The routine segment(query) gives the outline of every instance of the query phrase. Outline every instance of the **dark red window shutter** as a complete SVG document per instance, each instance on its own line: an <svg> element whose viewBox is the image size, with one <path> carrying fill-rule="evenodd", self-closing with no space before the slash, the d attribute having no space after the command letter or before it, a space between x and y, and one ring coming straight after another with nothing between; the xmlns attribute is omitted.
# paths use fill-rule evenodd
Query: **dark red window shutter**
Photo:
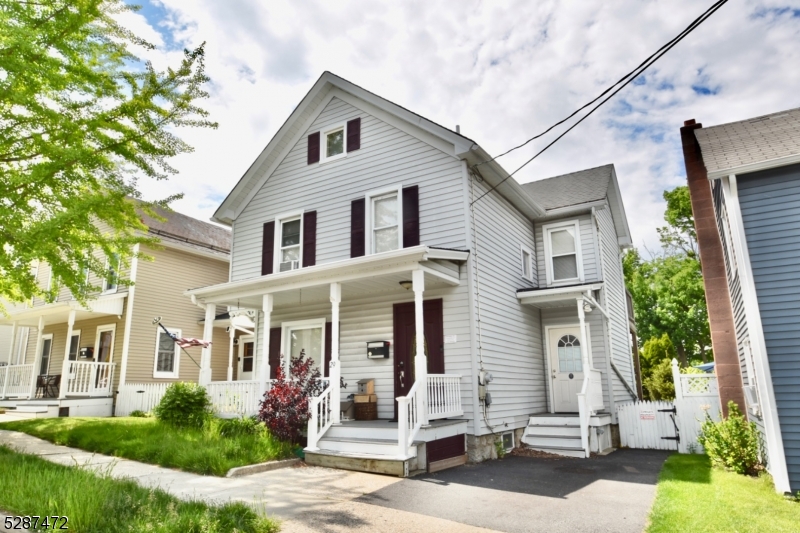
<svg viewBox="0 0 800 533"><path fill-rule="evenodd" d="M325 345L323 377L329 377L329 372L330 363L332 356L332 322L326 322L325 329Z"/></svg>
<svg viewBox="0 0 800 533"><path fill-rule="evenodd" d="M347 138L347 152L351 152L360 149L361 133L361 117L354 119L347 122L347 128L346 132Z"/></svg>
<svg viewBox="0 0 800 533"><path fill-rule="evenodd" d="M273 274L274 245L275 221L264 223L263 228L262 251L262 256L261 275Z"/></svg>
<svg viewBox="0 0 800 533"><path fill-rule="evenodd" d="M307 162L310 166L310 164L318 163L320 160L320 132L309 134L308 139L308 147Z"/></svg>
<svg viewBox="0 0 800 533"><path fill-rule="evenodd" d="M362 198L352 201L351 206L351 257L359 257L365 255L365 199Z"/></svg>
<svg viewBox="0 0 800 533"><path fill-rule="evenodd" d="M280 365L281 343L281 327L269 329L269 342L268 359L270 367L270 379L277 379L277 370Z"/></svg>
<svg viewBox="0 0 800 533"><path fill-rule="evenodd" d="M317 212L315 211L304 212L303 219L303 252L302 265L303 267L314 266L316 263L316 230Z"/></svg>
<svg viewBox="0 0 800 533"><path fill-rule="evenodd" d="M403 188L402 193L403 223L403 247L410 247L420 245L419 212L419 196L418 185Z"/></svg>

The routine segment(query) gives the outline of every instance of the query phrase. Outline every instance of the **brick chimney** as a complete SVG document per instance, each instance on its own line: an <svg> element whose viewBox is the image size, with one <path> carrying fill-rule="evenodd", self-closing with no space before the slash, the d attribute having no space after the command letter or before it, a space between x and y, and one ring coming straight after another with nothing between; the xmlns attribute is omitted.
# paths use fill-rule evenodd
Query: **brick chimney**
<svg viewBox="0 0 800 533"><path fill-rule="evenodd" d="M712 344L721 405L724 417L728 414L727 404L731 400L737 404L742 412L746 412L733 314L726 275L723 250L718 232L713 203L711 186L703 160L700 146L694 132L703 127L693 119L685 121L680 131L687 178L702 268Z"/></svg>

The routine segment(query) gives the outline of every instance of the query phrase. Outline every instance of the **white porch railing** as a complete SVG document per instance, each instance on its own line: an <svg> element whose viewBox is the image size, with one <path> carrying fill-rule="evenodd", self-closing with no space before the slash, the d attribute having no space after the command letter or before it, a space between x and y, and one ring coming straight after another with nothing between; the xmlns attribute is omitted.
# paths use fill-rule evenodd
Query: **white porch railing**
<svg viewBox="0 0 800 533"><path fill-rule="evenodd" d="M161 383L127 383L120 387L116 402L115 416L129 416L131 412L138 410L148 412L152 410L161 400L167 388L172 383L166 382Z"/></svg>
<svg viewBox="0 0 800 533"><path fill-rule="evenodd" d="M461 403L460 381L461 375L430 374L427 376L428 396L428 420L439 419L464 415Z"/></svg>
<svg viewBox="0 0 800 533"><path fill-rule="evenodd" d="M310 407L311 415L308 423L307 450L311 451L315 451L319 449L317 445L319 440L330 427L333 420L332 416L331 387L328 379L324 383L324 389L320 395L312 398Z"/></svg>
<svg viewBox="0 0 800 533"><path fill-rule="evenodd" d="M66 384L61 384L66 387L65 396L77 396L104 397L112 395L113 380L115 363L103 362L85 362L71 361L69 364Z"/></svg>
<svg viewBox="0 0 800 533"><path fill-rule="evenodd" d="M25 365L11 365L0 367L0 398L4 399L9 398L30 398L33 375L34 364L27 364Z"/></svg>
<svg viewBox="0 0 800 533"><path fill-rule="evenodd" d="M409 449L421 427L422 423L420 397L418 393L419 387L419 381L416 381L406 396L397 398L398 406L398 434L399 456L402 459L408 458Z"/></svg>
<svg viewBox="0 0 800 533"><path fill-rule="evenodd" d="M213 409L217 415L222 417L239 416L252 416L258 413L261 400L266 391L262 391L259 379L258 380L234 381L212 382L206 385L206 390L212 404ZM267 391L271 385L271 381L267 381Z"/></svg>
<svg viewBox="0 0 800 533"><path fill-rule="evenodd" d="M589 429L590 417L604 408L604 404L602 386L602 373L596 369L591 369L585 374L581 392L577 395L578 399L581 440L581 445L585 452L586 458L590 457Z"/></svg>

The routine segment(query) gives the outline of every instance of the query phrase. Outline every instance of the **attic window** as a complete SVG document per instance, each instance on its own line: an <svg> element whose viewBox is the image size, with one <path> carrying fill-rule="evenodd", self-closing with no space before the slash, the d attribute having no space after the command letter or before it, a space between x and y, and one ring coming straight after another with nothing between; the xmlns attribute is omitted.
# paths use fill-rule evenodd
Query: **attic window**
<svg viewBox="0 0 800 533"><path fill-rule="evenodd" d="M339 128L326 134L326 158L329 159L344 153L344 128Z"/></svg>
<svg viewBox="0 0 800 533"><path fill-rule="evenodd" d="M547 261L547 284L567 284L571 282L583 282L583 276L582 261L581 257L579 225L577 221L567 221L543 226L545 250Z"/></svg>

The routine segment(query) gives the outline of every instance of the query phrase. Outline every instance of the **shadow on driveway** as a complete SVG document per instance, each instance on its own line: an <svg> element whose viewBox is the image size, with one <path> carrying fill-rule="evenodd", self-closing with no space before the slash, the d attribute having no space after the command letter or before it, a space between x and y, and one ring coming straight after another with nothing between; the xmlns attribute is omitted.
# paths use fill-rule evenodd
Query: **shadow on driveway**
<svg viewBox="0 0 800 533"><path fill-rule="evenodd" d="M510 456L498 461L490 461L408 479L360 497L356 501L443 518L471 525L509 532L547 531L558 532L592 531L641 532L654 497L658 474L670 452L643 450L620 450L607 456L584 459L563 458L557 459Z"/></svg>

